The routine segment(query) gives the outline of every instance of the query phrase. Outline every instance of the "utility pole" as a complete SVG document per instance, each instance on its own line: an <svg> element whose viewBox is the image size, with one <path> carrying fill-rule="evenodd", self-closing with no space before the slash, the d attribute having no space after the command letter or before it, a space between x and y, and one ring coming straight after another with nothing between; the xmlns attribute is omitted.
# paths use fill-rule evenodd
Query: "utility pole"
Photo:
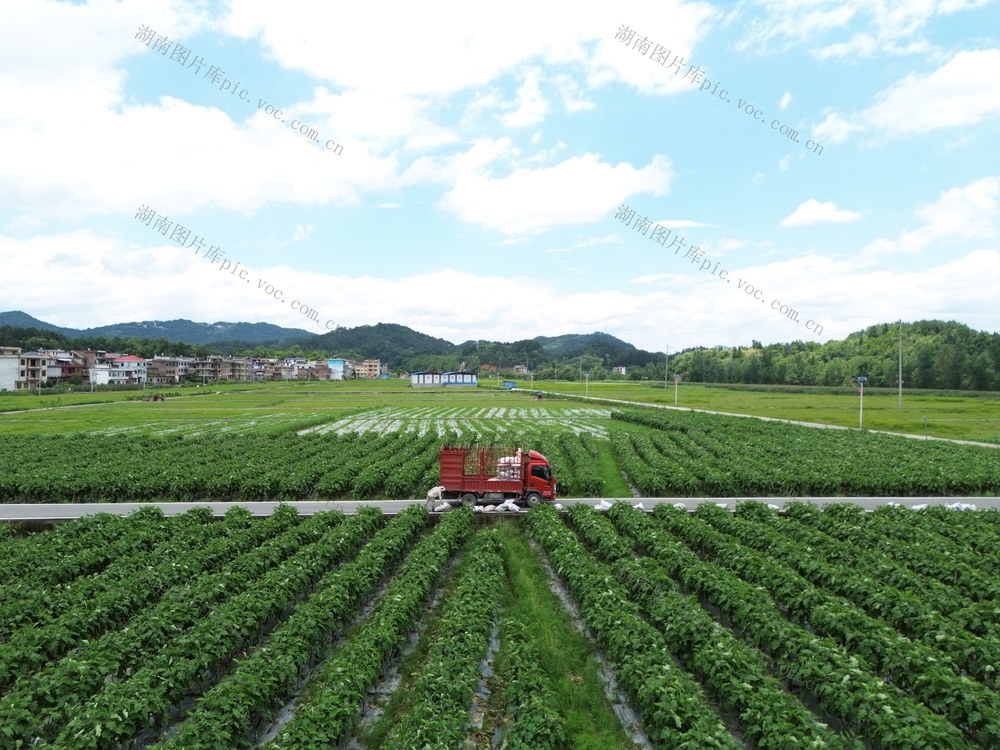
<svg viewBox="0 0 1000 750"><path fill-rule="evenodd" d="M902 409L903 405L903 395L902 390L903 390L902 367L902 322L900 318L899 325L899 346L898 369L898 396L899 408Z"/></svg>
<svg viewBox="0 0 1000 750"><path fill-rule="evenodd" d="M666 348L665 361L664 389L666 390L668 386L667 384L668 380L669 364L669 343Z"/></svg>
<svg viewBox="0 0 1000 750"><path fill-rule="evenodd" d="M863 397L864 385L867 380L867 376L858 376L855 380L860 385L859 398L860 396L859 405L859 430L863 430Z"/></svg>

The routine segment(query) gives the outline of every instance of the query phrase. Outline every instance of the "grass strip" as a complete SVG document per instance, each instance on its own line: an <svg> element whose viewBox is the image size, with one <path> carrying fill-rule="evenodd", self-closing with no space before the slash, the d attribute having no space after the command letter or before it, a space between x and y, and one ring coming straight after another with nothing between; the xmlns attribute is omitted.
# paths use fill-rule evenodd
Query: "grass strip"
<svg viewBox="0 0 1000 750"><path fill-rule="evenodd" d="M555 593L549 589L549 578L540 558L531 546L520 519L499 525L498 530L508 583L507 597L504 605L504 616L532 624L527 633L527 643L538 653L538 665L548 679L553 691L553 708L562 719L567 746L579 750L605 750L609 748L628 748L631 744L613 710L598 672L593 649L585 636L574 627L571 617ZM501 646L496 659L499 668L508 657L510 639L505 639L501 633Z"/></svg>

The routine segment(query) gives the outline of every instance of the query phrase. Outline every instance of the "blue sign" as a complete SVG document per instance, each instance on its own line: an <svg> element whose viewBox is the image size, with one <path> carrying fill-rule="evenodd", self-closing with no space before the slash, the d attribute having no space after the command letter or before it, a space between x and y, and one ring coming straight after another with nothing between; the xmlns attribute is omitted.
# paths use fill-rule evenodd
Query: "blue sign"
<svg viewBox="0 0 1000 750"><path fill-rule="evenodd" d="M511 389L515 388L517 387L517 383L518 382L514 381L505 380L503 383L504 388Z"/></svg>

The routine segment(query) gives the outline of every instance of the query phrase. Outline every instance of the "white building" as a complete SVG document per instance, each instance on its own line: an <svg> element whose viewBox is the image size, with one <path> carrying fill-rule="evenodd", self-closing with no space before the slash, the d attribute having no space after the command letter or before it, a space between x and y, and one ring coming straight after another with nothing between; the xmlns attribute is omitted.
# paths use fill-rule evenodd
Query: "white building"
<svg viewBox="0 0 1000 750"><path fill-rule="evenodd" d="M440 386L442 375L440 372L426 371L417 371L410 374L411 386L416 387L429 387Z"/></svg>
<svg viewBox="0 0 1000 750"><path fill-rule="evenodd" d="M91 368L91 380L96 385L116 384L120 385L131 384L138 384L147 382L147 363L144 359L131 355L116 357L110 364L99 364Z"/></svg>
<svg viewBox="0 0 1000 750"><path fill-rule="evenodd" d="M17 347L0 347L0 391L7 390L16 390L19 370L19 361L21 349Z"/></svg>

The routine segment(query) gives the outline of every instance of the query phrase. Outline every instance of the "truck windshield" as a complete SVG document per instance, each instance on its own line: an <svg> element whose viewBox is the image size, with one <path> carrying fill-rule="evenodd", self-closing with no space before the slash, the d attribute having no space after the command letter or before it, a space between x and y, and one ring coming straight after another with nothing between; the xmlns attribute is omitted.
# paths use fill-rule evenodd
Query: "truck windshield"
<svg viewBox="0 0 1000 750"><path fill-rule="evenodd" d="M540 478L548 482L551 478L550 467L546 465L535 465L531 469L532 476Z"/></svg>

